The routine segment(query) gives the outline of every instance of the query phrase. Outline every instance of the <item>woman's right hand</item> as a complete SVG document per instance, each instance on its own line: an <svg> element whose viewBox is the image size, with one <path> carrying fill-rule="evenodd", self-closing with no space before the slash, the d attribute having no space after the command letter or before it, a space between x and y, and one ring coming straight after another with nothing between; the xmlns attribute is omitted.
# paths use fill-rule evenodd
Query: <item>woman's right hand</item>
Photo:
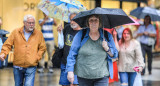
<svg viewBox="0 0 160 86"><path fill-rule="evenodd" d="M69 81L69 83L70 81L72 85L74 81L74 73L70 71L71 72L68 72L67 78Z"/></svg>
<svg viewBox="0 0 160 86"><path fill-rule="evenodd" d="M58 32L62 32L60 31L63 30L62 24L58 26L57 29Z"/></svg>
<svg viewBox="0 0 160 86"><path fill-rule="evenodd" d="M113 30L113 34L112 32L113 36L113 37L117 37L117 32L114 28Z"/></svg>

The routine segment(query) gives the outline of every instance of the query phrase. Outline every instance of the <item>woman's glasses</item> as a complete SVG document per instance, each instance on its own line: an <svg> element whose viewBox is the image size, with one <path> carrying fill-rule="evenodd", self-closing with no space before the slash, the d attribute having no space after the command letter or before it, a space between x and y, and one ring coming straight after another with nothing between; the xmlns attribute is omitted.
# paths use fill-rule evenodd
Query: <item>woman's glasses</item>
<svg viewBox="0 0 160 86"><path fill-rule="evenodd" d="M90 19L89 22L91 23L95 22L95 23L99 22L99 19Z"/></svg>

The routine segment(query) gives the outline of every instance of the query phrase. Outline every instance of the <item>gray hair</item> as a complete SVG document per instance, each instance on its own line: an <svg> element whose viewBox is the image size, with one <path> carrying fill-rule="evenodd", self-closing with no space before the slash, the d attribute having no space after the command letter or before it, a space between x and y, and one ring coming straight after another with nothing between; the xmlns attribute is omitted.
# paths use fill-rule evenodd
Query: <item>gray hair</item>
<svg viewBox="0 0 160 86"><path fill-rule="evenodd" d="M24 16L24 20L22 21L26 22L28 18L33 18L35 21L35 17L32 15L28 14Z"/></svg>
<svg viewBox="0 0 160 86"><path fill-rule="evenodd" d="M72 14L73 15L77 15L79 13L73 12L75 13L71 13L69 17L71 19ZM71 21L71 20L70 19L70 21Z"/></svg>

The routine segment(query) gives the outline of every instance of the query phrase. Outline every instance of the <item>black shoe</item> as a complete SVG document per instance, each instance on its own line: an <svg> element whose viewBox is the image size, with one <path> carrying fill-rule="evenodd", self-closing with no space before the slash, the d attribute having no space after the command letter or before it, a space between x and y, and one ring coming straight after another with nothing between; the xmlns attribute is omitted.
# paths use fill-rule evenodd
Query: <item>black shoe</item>
<svg viewBox="0 0 160 86"><path fill-rule="evenodd" d="M145 74L141 72L142 77L143 75Z"/></svg>
<svg viewBox="0 0 160 86"><path fill-rule="evenodd" d="M152 74L150 70L149 73L150 76Z"/></svg>

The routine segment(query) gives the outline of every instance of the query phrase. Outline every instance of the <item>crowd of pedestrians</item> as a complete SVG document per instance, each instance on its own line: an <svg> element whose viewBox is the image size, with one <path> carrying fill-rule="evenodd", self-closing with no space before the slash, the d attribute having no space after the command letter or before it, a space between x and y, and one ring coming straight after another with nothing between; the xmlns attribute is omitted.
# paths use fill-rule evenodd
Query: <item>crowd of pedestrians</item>
<svg viewBox="0 0 160 86"><path fill-rule="evenodd" d="M14 45L14 52L13 69L15 84L15 86L34 86L35 75L38 63L40 67L38 70L39 74L44 72L44 53L47 49L48 55L48 71L53 74L53 65L51 61L52 55L53 49L54 51L54 46L53 25L57 26L57 31L64 35L64 42L63 53L61 61L61 72L60 77L59 84L63 86L108 86L110 83L114 83L114 81L118 81L118 74L119 72L120 81L122 86L134 86L134 84L137 73L141 73L141 75L145 75L145 57L147 52L148 60L148 68L149 74L152 74L152 47L154 46L156 34L156 31L154 27L151 23L151 19L149 15L145 16L144 20L144 24L139 27L137 31L135 38L139 38L141 40L136 40L132 35L130 28L125 28L121 26L114 28L113 27L111 32L107 31L107 36L104 36L104 30L102 27L102 21L99 15L94 14L87 17L86 28L81 28L76 22L72 20L77 14L73 12L70 16L70 23L65 25L64 28L60 24L59 27L55 20L51 18L44 14L44 18L39 20L39 23L42 29L42 32L35 28L35 20L34 16L30 15L25 15L23 20L24 26L13 31L3 45L1 51L0 56L0 60L4 61L7 55L11 50ZM110 86L113 86L113 84L110 84ZM60 32L63 31L63 33Z"/></svg>

